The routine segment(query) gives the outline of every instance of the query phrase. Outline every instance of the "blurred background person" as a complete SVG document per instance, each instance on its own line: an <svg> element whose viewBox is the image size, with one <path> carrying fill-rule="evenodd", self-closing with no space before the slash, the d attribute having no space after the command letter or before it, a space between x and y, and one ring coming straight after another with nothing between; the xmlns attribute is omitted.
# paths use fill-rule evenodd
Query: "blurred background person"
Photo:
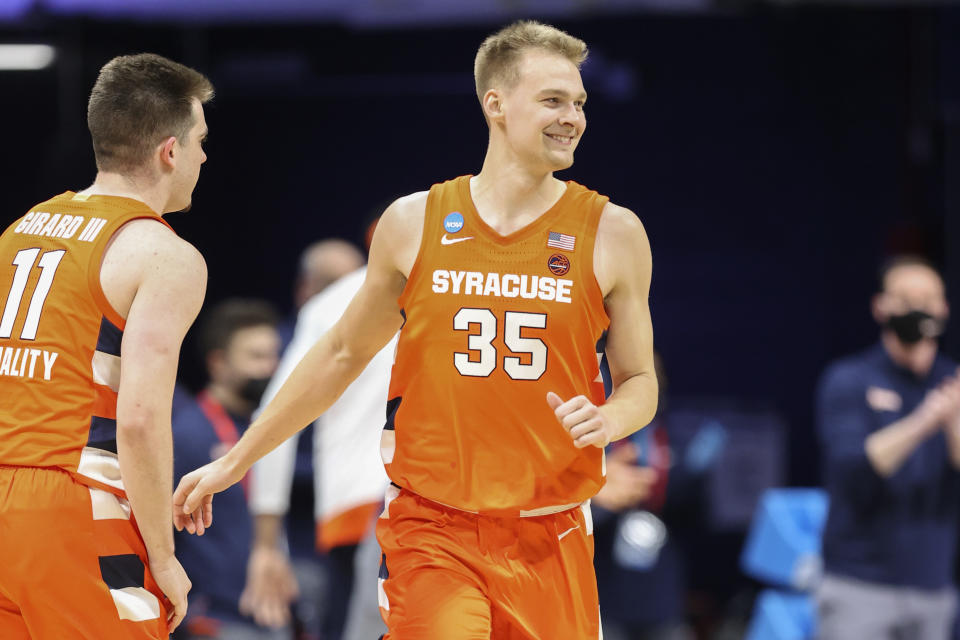
<svg viewBox="0 0 960 640"><path fill-rule="evenodd" d="M284 350L293 337L297 316L306 302L344 276L362 267L365 262L364 254L351 242L338 238L329 238L312 243L303 250L299 257L297 274L294 282L293 293L294 310L278 323L278 330Z"/></svg>
<svg viewBox="0 0 960 640"><path fill-rule="evenodd" d="M375 357L335 404L312 424L313 438L298 433L254 465L251 507L256 519L256 534L247 591L262 604L261 608L271 615L285 612L284 576L292 570L283 547L282 519L290 507L291 481L295 481L295 456L312 440L317 550L325 556L327 576L320 635L325 640L376 638L387 630L380 617L377 598L377 578L381 555L372 530L388 482L379 453L391 367L396 343L394 338ZM300 312L293 338L260 404L265 406L313 344L337 322L365 279L366 267L358 268L307 301Z"/></svg>
<svg viewBox="0 0 960 640"><path fill-rule="evenodd" d="M281 472L286 492L283 527L285 551L292 560L300 594L293 606L293 624L299 639L306 640L324 637L322 626L329 610L327 591L330 586L326 558L318 554L316 543L314 472L314 448L313 425L309 425L298 436L292 481L286 479L286 467ZM278 323L278 331L281 341L281 355L286 351L294 335L297 319L306 302L346 275L363 266L365 259L363 253L351 242L338 238L327 238L308 245L299 255L293 289L293 310Z"/></svg>
<svg viewBox="0 0 960 640"><path fill-rule="evenodd" d="M220 457L236 442L249 424L252 415L278 363L280 344L276 328L278 317L271 304L257 300L233 299L221 303L207 311L200 327L199 342L209 381L191 405L182 407L173 418L175 478L179 478L196 466ZM248 614L252 611L241 599L253 534L247 501L249 477L223 495L217 506L218 526L209 528L203 536L188 535L185 531L176 534L177 554L193 583L189 598L189 615L178 637L191 640L289 640L291 631L266 629L256 625ZM291 578L285 586L292 592L296 587Z"/></svg>
<svg viewBox="0 0 960 640"><path fill-rule="evenodd" d="M682 552L664 512L668 499L668 481L674 473L685 473L680 465L674 465L667 435L668 382L659 353L654 356L660 396L657 415L652 423L629 438L611 445L606 452L606 484L592 500L595 543L595 560L604 636L608 640L692 640L694 636L684 621L685 585Z"/></svg>
<svg viewBox="0 0 960 640"><path fill-rule="evenodd" d="M880 342L867 350L831 364L820 379L817 401L818 425L830 504L823 544L825 575L817 594L821 640L946 640L950 635L957 606L953 578L958 532L957 521L960 498L960 386L956 363L939 352L938 342L948 316L944 282L930 262L914 255L893 258L880 272L880 290L872 301L873 317L881 328Z"/></svg>

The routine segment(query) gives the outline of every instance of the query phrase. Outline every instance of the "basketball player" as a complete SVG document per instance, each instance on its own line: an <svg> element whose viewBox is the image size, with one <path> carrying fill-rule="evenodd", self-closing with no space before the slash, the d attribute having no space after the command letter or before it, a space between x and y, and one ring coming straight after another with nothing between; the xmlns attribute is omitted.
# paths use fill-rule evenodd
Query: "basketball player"
<svg viewBox="0 0 960 640"><path fill-rule="evenodd" d="M581 185L554 179L553 172L570 167L585 126L585 93L578 68L587 53L583 42L547 25L520 21L489 37L480 47L475 64L477 91L491 134L481 173L452 180L394 202L376 230L366 280L340 321L310 351L256 423L229 455L185 477L174 495L176 525L197 528L211 523L211 495L237 481L251 464L326 409L396 330L401 329L381 450L392 487L377 529L383 556L380 602L391 640L475 640L492 638L598 638L600 629L588 502L603 483L603 447L641 428L653 418L657 394L647 296L652 268L648 241L636 215ZM605 404L597 357L606 352L615 389Z"/></svg>
<svg viewBox="0 0 960 640"><path fill-rule="evenodd" d="M206 285L206 266L199 253L170 229L160 215L188 208L205 155L201 145L207 134L202 105L214 95L210 81L194 70L151 53L114 58L102 68L88 102L88 121L99 171L93 185L78 193L68 191L34 207L0 235L0 520L3 532L0 548L0 639L9 640L165 639L184 617L190 583L175 555L168 500L172 490L171 402L181 340L200 309Z"/></svg>

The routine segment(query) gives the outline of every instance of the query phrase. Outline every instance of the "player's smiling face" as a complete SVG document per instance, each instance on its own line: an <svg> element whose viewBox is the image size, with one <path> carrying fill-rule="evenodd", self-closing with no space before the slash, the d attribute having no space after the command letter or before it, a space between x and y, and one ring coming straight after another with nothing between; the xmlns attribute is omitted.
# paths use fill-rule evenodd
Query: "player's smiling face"
<svg viewBox="0 0 960 640"><path fill-rule="evenodd" d="M572 165L574 152L586 127L584 108L586 96L580 73L575 64L561 55L539 49L530 49L524 53L519 66L519 79L515 87L504 93L504 109L507 141L513 150L526 161L544 165L549 172L564 169Z"/></svg>

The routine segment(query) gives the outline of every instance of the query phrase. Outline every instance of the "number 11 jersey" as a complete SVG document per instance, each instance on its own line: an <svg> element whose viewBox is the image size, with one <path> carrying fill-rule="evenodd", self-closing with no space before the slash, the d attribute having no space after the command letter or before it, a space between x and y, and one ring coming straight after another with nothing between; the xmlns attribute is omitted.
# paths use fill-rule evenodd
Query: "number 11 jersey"
<svg viewBox="0 0 960 640"><path fill-rule="evenodd" d="M443 505L486 514L531 515L569 508L592 497L603 484L603 451L595 446L578 450L545 401L550 390L565 400L582 394L599 406L605 400L599 363L609 322L593 269L595 236L607 198L571 181L556 204L530 224L503 237L481 220L471 199L469 175L433 186L428 195L420 250L399 302L404 318L393 368L381 451L388 474L395 484Z"/></svg>
<svg viewBox="0 0 960 640"><path fill-rule="evenodd" d="M109 304L100 286L100 266L106 245L120 227L133 219L148 218L167 224L143 202L123 197L78 195L68 191L34 207L0 235L0 445L0 465L62 468L84 484L124 495L116 448L116 407L120 368L120 346L125 322Z"/></svg>

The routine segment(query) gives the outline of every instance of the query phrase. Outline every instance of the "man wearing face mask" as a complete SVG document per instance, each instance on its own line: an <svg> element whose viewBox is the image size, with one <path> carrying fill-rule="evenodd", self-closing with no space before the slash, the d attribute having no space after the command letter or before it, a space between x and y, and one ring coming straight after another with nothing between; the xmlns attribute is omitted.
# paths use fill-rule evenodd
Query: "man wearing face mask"
<svg viewBox="0 0 960 640"><path fill-rule="evenodd" d="M952 577L957 542L960 501L960 384L955 363L939 352L938 341L949 315L942 278L929 262L913 255L893 258L881 271L880 290L873 299L873 314L881 329L880 343L861 353L829 365L819 384L817 413L830 510L823 541L825 576L817 593L820 640L947 640L957 606Z"/></svg>
<svg viewBox="0 0 960 640"><path fill-rule="evenodd" d="M200 464L205 464L224 455L244 432L279 361L280 340L276 328L278 316L268 303L256 300L228 300L209 311L201 326L199 344L210 381L193 403L175 415L173 421L175 474L177 479ZM189 602L192 608L183 628L182 639L273 640L290 638L290 631L265 629L257 626L241 609L241 592L246 579L246 567L253 536L251 518L247 507L248 483L246 478L228 491L218 503L218 526L208 529L202 537L188 535L184 532L176 534L177 554L194 583Z"/></svg>

